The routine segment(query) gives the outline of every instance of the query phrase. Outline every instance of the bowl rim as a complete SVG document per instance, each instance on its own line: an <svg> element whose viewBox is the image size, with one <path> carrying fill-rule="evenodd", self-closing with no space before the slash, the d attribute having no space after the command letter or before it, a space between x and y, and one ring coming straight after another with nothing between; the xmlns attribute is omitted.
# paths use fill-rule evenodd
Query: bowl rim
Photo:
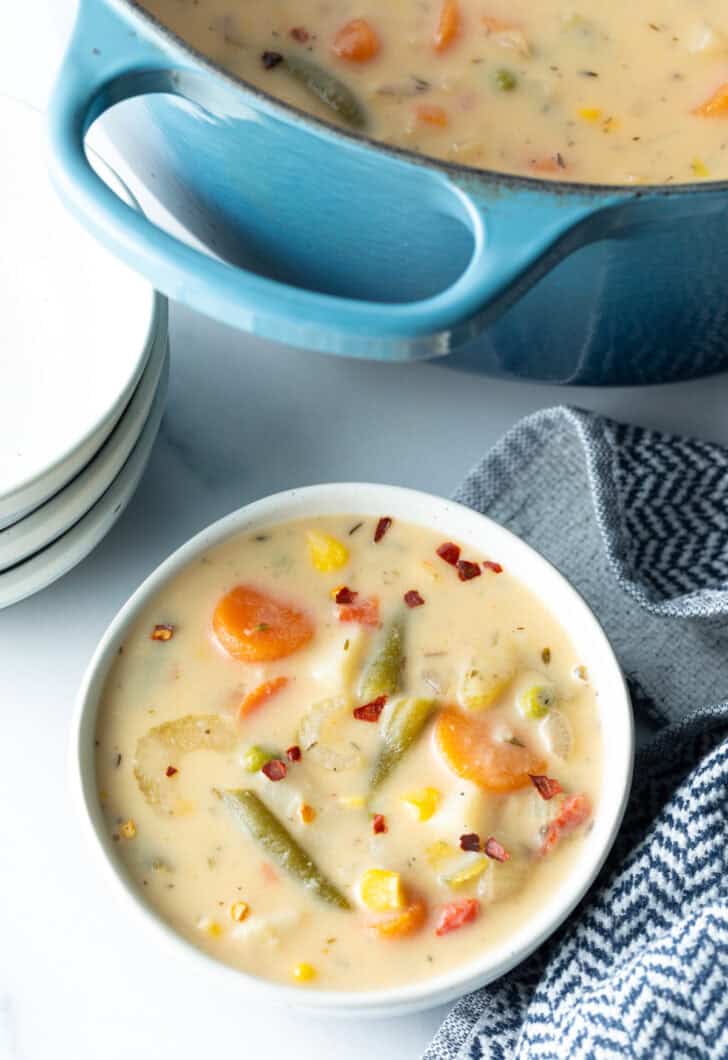
<svg viewBox="0 0 728 1060"><path fill-rule="evenodd" d="M180 546L148 575L113 618L101 638L86 669L76 699L70 728L68 766L73 802L81 816L84 831L118 897L178 955L187 954L191 962L204 963L217 978L255 997L307 1010L343 1015L401 1015L448 1002L502 976L524 960L564 922L592 885L616 839L630 792L634 755L634 725L631 702L624 675L602 627L582 596L548 560L509 530L470 507L424 492L403 487L346 481L295 488L260 498L213 522ZM589 831L574 870L563 887L518 932L483 955L435 976L399 986L358 991L306 990L262 978L224 963L181 935L147 902L118 857L100 804L95 777L95 741L97 713L106 678L126 634L142 610L161 589L196 558L225 541L252 530L292 520L335 513L376 517L386 510L402 520L433 529L450 526L452 536L502 557L520 580L519 558L537 570L540 584L527 583L530 590L543 602L546 589L558 591L569 604L569 620L561 623L571 637L575 628L590 641L590 666L596 657L610 687L609 714L621 752L603 773L602 789L593 828ZM419 508L433 512L429 518L395 514ZM599 717L605 719L603 697Z"/></svg>
<svg viewBox="0 0 728 1060"><path fill-rule="evenodd" d="M514 188L551 191L557 194L571 194L600 196L622 194L637 199L649 196L672 198L681 195L707 195L728 193L728 181L695 181L683 183L631 185L553 180L477 167L445 160L372 138L364 133L335 124L284 101L253 83L238 76L197 49L145 8L142 0L102 0L129 13L143 25L150 28L168 44L179 48L204 68L229 84L244 89L262 103L269 112L289 120L293 117L298 125L309 125L315 134L342 140L363 150L372 149L402 161L440 170L470 180L478 176L503 186Z"/></svg>

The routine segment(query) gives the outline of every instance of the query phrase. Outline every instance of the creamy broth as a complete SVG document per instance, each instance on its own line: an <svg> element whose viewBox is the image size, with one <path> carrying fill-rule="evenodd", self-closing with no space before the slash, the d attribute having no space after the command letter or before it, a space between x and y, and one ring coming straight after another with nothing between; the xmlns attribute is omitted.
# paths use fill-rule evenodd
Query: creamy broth
<svg viewBox="0 0 728 1060"><path fill-rule="evenodd" d="M182 935L223 962L263 977L310 987L356 990L414 982L474 959L518 930L569 875L599 799L602 751L595 688L560 623L511 571L500 569L496 558L463 549L460 569L433 531L394 521L375 543L376 519L341 516L284 524L216 546L168 584L134 624L107 679L97 724L97 775L100 797L119 855L146 901ZM238 814L240 789L306 850L336 897L304 885ZM240 611L244 599L278 601L279 611Z"/></svg>
<svg viewBox="0 0 728 1060"><path fill-rule="evenodd" d="M144 0L144 7L191 44L231 72L282 99L331 122L342 118L310 90L310 71L300 63L310 61L340 81L355 99L338 103L341 113L373 138L465 165L548 178L604 183L661 183L728 178L728 9L723 0L611 0L443 0L366 0L365 4L325 0Z"/></svg>

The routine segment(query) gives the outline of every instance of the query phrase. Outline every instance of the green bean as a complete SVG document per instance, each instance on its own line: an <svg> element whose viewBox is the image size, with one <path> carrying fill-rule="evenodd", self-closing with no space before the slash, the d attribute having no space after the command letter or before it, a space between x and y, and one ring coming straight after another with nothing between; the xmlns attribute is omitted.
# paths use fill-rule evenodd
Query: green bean
<svg viewBox="0 0 728 1060"><path fill-rule="evenodd" d="M282 66L313 95L333 111L345 122L355 128L364 128L367 122L366 111L354 93L339 79L311 61L297 56L283 56Z"/></svg>
<svg viewBox="0 0 728 1060"><path fill-rule="evenodd" d="M263 850L278 866L328 904L344 909L351 908L348 899L322 874L306 851L290 834L281 822L266 806L254 791L247 789L219 791L220 797L238 824L243 825Z"/></svg>
<svg viewBox="0 0 728 1060"><path fill-rule="evenodd" d="M401 674L404 658L404 619L401 615L394 619L386 632L381 647L371 660L364 674L360 691L362 699L369 701L383 695L394 695L400 689Z"/></svg>
<svg viewBox="0 0 728 1060"><path fill-rule="evenodd" d="M384 729L382 746L370 779L370 792L376 790L391 773L418 738L430 717L435 705L433 700L418 698L404 698L395 704Z"/></svg>

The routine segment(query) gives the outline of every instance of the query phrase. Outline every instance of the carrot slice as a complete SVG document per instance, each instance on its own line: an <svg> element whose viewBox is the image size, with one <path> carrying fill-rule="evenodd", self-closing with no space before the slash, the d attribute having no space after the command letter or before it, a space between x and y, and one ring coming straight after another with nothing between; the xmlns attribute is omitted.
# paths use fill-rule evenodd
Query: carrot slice
<svg viewBox="0 0 728 1060"><path fill-rule="evenodd" d="M371 597L349 604L339 606L339 621L344 622L355 622L365 626L376 628L380 625L379 602L378 597Z"/></svg>
<svg viewBox="0 0 728 1060"><path fill-rule="evenodd" d="M709 99L695 109L694 113L699 116L706 117L728 117L728 82L725 82L717 89Z"/></svg>
<svg viewBox="0 0 728 1060"><path fill-rule="evenodd" d="M435 931L436 936L442 936L460 928L476 919L479 913L480 905L477 899L470 898L448 903L441 908L440 915Z"/></svg>
<svg viewBox="0 0 728 1060"><path fill-rule="evenodd" d="M543 773L544 763L527 748L494 739L492 735L492 722L480 717L464 714L449 707L439 714L435 727L435 737L437 744L447 763L458 776L471 781L486 790L498 793L505 793L527 786L531 783L529 775Z"/></svg>
<svg viewBox="0 0 728 1060"><path fill-rule="evenodd" d="M446 127L448 124L448 115L444 108L440 106L432 104L422 104L416 107L416 115L418 120L422 122L433 126Z"/></svg>
<svg viewBox="0 0 728 1060"><path fill-rule="evenodd" d="M444 0L441 8L437 26L434 35L434 47L437 52L444 52L452 45L459 33L460 27L460 12L458 0Z"/></svg>
<svg viewBox="0 0 728 1060"><path fill-rule="evenodd" d="M563 836L569 833L588 820L592 812L591 802L586 794L578 793L566 797L560 809L558 816L549 824L541 850L542 855L549 853Z"/></svg>
<svg viewBox="0 0 728 1060"><path fill-rule="evenodd" d="M377 921L374 926L381 937L386 938L401 938L412 934L421 929L425 922L427 911L425 903L421 900L417 900L410 903L402 912L383 920Z"/></svg>
<svg viewBox="0 0 728 1060"><path fill-rule="evenodd" d="M295 607L277 600L247 585L238 585L220 599L213 613L213 629L221 646L235 659L246 662L260 662L271 661L285 657L300 649L311 640L314 634L314 623L307 614Z"/></svg>
<svg viewBox="0 0 728 1060"><path fill-rule="evenodd" d="M290 679L285 676L280 676L262 683L245 696L238 710L238 718L242 719L246 717L287 685Z"/></svg>
<svg viewBox="0 0 728 1060"><path fill-rule="evenodd" d="M357 18L350 21L340 28L334 38L332 49L338 57L353 62L366 62L374 58L380 52L380 41L376 32L369 22L361 18Z"/></svg>

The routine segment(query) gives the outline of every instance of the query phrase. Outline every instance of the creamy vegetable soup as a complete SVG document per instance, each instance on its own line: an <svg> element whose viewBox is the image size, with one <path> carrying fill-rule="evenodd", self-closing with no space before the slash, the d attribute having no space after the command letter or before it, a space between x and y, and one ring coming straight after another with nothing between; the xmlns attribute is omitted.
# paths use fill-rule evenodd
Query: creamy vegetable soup
<svg viewBox="0 0 728 1060"><path fill-rule="evenodd" d="M181 934L222 961L260 976L309 988L362 989L414 982L480 956L518 929L569 876L600 796L601 740L595 688L556 617L499 561L400 521L351 516L288 523L217 546L172 581L144 611L120 651L106 684L97 727L97 773L100 796L118 852L146 900Z"/></svg>
<svg viewBox="0 0 728 1060"><path fill-rule="evenodd" d="M578 181L617 183L661 183L728 178L728 6L724 0L449 0L338 0L144 0L143 6L207 56L240 77L305 110L366 132L374 138L433 156L481 168Z"/></svg>

